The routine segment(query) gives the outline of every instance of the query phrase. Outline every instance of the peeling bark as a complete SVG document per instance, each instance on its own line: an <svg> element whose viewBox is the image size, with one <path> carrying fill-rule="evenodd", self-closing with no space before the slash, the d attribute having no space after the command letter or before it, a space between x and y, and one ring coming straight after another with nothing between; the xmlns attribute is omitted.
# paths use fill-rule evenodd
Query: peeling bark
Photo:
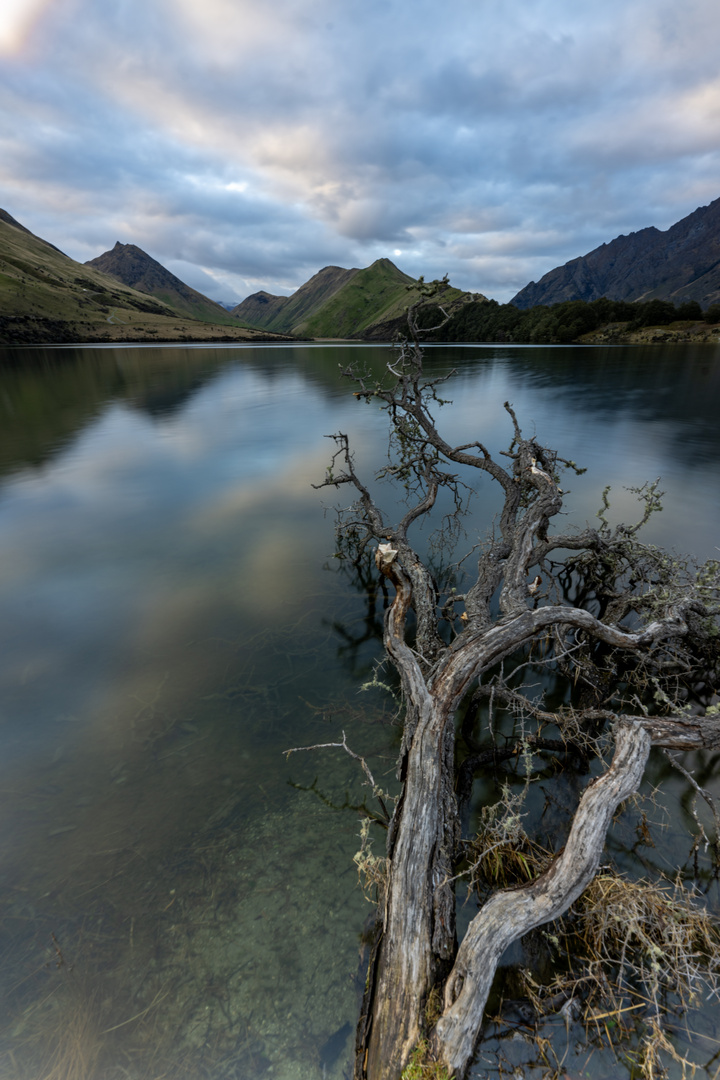
<svg viewBox="0 0 720 1080"><path fill-rule="evenodd" d="M397 838L392 849L383 924L384 930L380 947L367 1062L363 1062L367 1077L398 1075L424 1032L423 1016L427 995L455 951L455 901L453 889L445 883L450 877L457 830L454 794L452 790L452 757L443 746L446 718L430 705L419 717L408 761Z"/></svg>

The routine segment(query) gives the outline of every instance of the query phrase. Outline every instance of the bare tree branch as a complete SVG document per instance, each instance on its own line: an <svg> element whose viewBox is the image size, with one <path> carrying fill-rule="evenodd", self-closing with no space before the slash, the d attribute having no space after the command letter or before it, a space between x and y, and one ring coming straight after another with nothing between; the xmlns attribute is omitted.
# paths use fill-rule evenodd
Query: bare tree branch
<svg viewBox="0 0 720 1080"><path fill-rule="evenodd" d="M715 560L700 568L640 542L639 530L661 506L658 481L635 490L641 509L634 524L610 527L608 488L603 493L598 526L572 532L551 530L563 506L562 469L582 470L524 433L511 403L504 404L513 431L501 465L480 439L453 445L440 434L432 414L448 376L426 379L420 342L422 310L447 288L447 281L425 284L408 317L409 337L398 344L382 381L349 369L356 399L379 402L387 413L390 433L388 461L374 479L401 485L398 518L391 524L376 506L371 489L356 473L347 435L339 432L327 476L318 487L353 488L356 502L336 514L340 555L365 566L371 550L380 579L395 588L384 614L383 643L401 681L405 714L397 774L403 786L389 825L377 944L373 951L357 1042L355 1080L395 1080L429 1032L438 1057L461 1080L470 1062L492 976L503 950L518 936L565 911L594 877L614 810L639 785L651 745L677 750L720 747L717 685L720 677L720 565ZM499 893L485 904L458 947L455 935L454 871L462 850L456 791L456 717L470 700L474 712L461 731L468 753L462 795L480 763L523 758L526 748L556 755L568 747L584 762L598 754L603 729L613 728L617 750L611 767L583 794L565 846L548 871L524 888ZM487 474L498 484L503 502L494 531L484 543L471 542L476 567L466 573L456 561L457 593L436 577L411 540L412 532L436 513L441 492L450 497L452 510L437 543L447 568L467 502L469 468ZM509 712L522 729L501 746L488 718L489 745L471 733L485 703ZM533 667L563 683L562 707L555 709L519 682ZM425 1014L427 1002L441 995L445 1006L434 1027ZM542 733L550 725L560 730L560 741Z"/></svg>
<svg viewBox="0 0 720 1080"><path fill-rule="evenodd" d="M472 921L460 947L452 970L445 984L444 1011L435 1028L433 1037L437 1054L451 1073L463 1076L472 1056L487 999L498 962L511 943L532 929L557 918L578 898L595 875L600 862L608 827L617 808L640 785L650 748L650 739L642 729L621 724L616 731L616 750L611 768L587 788L577 809L566 845L547 871L525 888L496 893Z"/></svg>

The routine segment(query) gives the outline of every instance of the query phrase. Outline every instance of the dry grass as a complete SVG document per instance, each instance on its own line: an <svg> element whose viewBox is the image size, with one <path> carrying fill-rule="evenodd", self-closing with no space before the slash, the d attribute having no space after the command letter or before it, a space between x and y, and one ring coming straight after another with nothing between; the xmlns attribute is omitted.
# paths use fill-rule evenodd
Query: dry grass
<svg viewBox="0 0 720 1080"><path fill-rule="evenodd" d="M115 973L101 972L91 964L84 964L79 968L67 965L56 943L57 960L35 971L31 983L44 985L44 993L33 993L33 985L28 987L30 995L24 1006L12 1008L12 1025L9 1039L4 1040L3 1056L11 1067L13 1080L96 1080L100 1077L124 1076L118 1062L128 1062L139 1045L161 1048L162 1040L157 1038L156 1025L157 1008L166 994L158 994L145 1008L137 1008L130 1016L131 1001L127 993L119 990ZM154 1080L162 1074L156 1068L158 1055L152 1050L145 1054L142 1070L131 1075Z"/></svg>
<svg viewBox="0 0 720 1080"><path fill-rule="evenodd" d="M552 983L541 986L528 971L523 973L524 988L539 1017L559 1011L582 1022L590 1042L602 1043L625 1057L634 1076L654 1080L666 1074L670 1061L683 1077L692 1075L699 1066L680 1054L668 1036L668 1017L685 1013L708 998L720 998L720 927L695 893L679 881L630 881L611 871L599 874L562 920L542 932L555 954ZM494 889L522 886L546 870L554 856L528 837L523 824L525 790L515 795L506 789L499 803L483 809L478 836L467 846L465 875L482 900ZM534 1041L541 1052L543 1041L538 1030Z"/></svg>
<svg viewBox="0 0 720 1080"><path fill-rule="evenodd" d="M93 1080L103 1054L102 1015L94 994L86 994L81 986L75 984L63 994L55 996L52 1017L47 1017L53 1027L46 1029L45 1045L47 1049L38 1074L39 1080Z"/></svg>
<svg viewBox="0 0 720 1080"><path fill-rule="evenodd" d="M678 1053L663 1028L668 1013L684 1013L707 997L717 997L720 992L720 930L710 914L699 905L696 896L679 882L632 882L609 872L598 876L560 924L556 936L546 935L571 962L572 970L557 975L550 986L540 987L528 972L524 972L526 990L540 1016L561 1001L573 1006L591 1039L597 1038L616 1048L625 1042L632 1048L627 1055L637 1073L649 1080L665 1075L668 1058L680 1066L683 1076L692 1074L698 1066Z"/></svg>
<svg viewBox="0 0 720 1080"><path fill-rule="evenodd" d="M516 795L505 787L502 799L497 803L482 808L480 826L476 836L466 849L466 859L469 865L470 888L475 887L481 895L489 888L504 888L526 884L534 879L548 867L552 859L552 854L530 839L524 829L522 809L525 797L525 789Z"/></svg>
<svg viewBox="0 0 720 1080"><path fill-rule="evenodd" d="M679 881L673 883L630 882L619 876L604 874L597 877L576 906L577 916L576 934L589 955L605 963L618 965L617 983L620 989L632 981L640 981L652 1003L659 1007L661 995L676 995L687 1007L695 1004L700 992L717 994L720 989L720 936L718 928L706 910L698 906L694 894L685 889Z"/></svg>

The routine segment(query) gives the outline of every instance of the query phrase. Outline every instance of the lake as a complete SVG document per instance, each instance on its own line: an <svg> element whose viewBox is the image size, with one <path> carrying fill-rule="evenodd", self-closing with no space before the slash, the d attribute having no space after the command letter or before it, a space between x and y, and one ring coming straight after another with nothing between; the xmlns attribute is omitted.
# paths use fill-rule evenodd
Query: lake
<svg viewBox="0 0 720 1080"><path fill-rule="evenodd" d="M364 933L371 907L357 884L358 812L367 792L357 765L339 749L283 755L291 748L346 739L390 788L400 739L395 699L373 681L381 651L379 611L333 557L333 492L312 488L325 476L335 431L348 432L363 476L381 466L387 447L385 416L373 405L359 404L339 369L355 363L382 371L388 349L359 345L0 349L0 981L4 1004L0 1021L0 1076L9 1080L256 1080L341 1079L349 1067L366 963ZM455 371L438 421L457 443L479 439L496 453L511 442L511 426L501 403L511 400L523 428L588 470L570 482L564 525L594 521L605 485L612 484L610 520L631 519L637 505L631 489L660 476L665 510L650 520L644 538L707 560L720 549L720 348L705 346L634 348L475 346L429 347L426 365L435 374ZM669 824L667 846L649 861L670 876L685 861L681 825L691 821L687 785L654 758L648 780L665 784L659 813ZM485 1045L478 1076L513 1065L540 1076L521 1045L510 1045L501 1032ZM500 504L488 478L482 478L467 526L471 540L489 527ZM575 1034L568 1074L617 1076L609 1053L577 1048ZM712 1015L699 1009L677 1045L711 1059ZM708 903L718 911L717 889L701 851L699 872ZM705 784L720 796L713 758L697 756ZM393 495L384 488L378 497L390 509Z"/></svg>

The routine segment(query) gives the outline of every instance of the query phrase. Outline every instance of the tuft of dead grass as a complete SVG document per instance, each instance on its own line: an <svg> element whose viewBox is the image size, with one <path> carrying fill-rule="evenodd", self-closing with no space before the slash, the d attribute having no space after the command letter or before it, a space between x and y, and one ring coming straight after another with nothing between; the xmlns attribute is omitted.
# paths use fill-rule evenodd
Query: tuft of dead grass
<svg viewBox="0 0 720 1080"><path fill-rule="evenodd" d="M561 1002L565 1012L570 1004L591 1038L596 1037L616 1047L625 1041L635 1047L628 1054L639 1076L652 1080L665 1075L668 1058L681 1067L682 1076L693 1075L698 1066L678 1053L667 1035L663 1022L670 1012L683 1013L704 998L720 996L720 929L711 915L700 905L694 891L685 888L680 881L631 881L608 871L599 875L556 928L556 935L546 935L573 968L556 976L550 986L540 986L527 971L523 974L526 991L540 1016Z"/></svg>
<svg viewBox="0 0 720 1080"><path fill-rule="evenodd" d="M480 894L489 888L504 888L526 884L547 869L554 856L528 837L524 827L522 809L526 792L514 793L505 787L502 797L497 803L482 808L479 829L474 839L466 847L466 857L471 888L475 887Z"/></svg>
<svg viewBox="0 0 720 1080"><path fill-rule="evenodd" d="M620 990L637 983L643 987L649 1001L659 1010L661 996L674 995L687 1007L694 1005L701 994L717 995L720 990L720 931L708 911L698 904L694 892L685 888L679 880L673 882L629 881L618 875L606 873L598 876L575 906L576 924L575 935L588 955L608 965L615 964L618 969L616 981Z"/></svg>

